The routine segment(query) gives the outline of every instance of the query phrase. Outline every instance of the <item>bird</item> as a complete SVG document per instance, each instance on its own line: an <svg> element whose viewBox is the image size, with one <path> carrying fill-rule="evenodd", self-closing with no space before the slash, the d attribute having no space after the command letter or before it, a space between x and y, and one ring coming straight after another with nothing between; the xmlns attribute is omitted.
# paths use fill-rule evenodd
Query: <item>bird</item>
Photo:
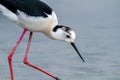
<svg viewBox="0 0 120 80"><path fill-rule="evenodd" d="M48 37L54 40L63 41L68 43L72 45L72 46L75 50L82 60L84 63L85 61L77 48L75 44L75 40L76 36L75 31L69 27L64 25L59 25L58 22L57 17L55 12L49 5L44 2L40 0L0 0L0 13L5 16L14 23L15 23L20 26L23 30L22 34L21 34L16 43L13 47L8 56L8 61L9 65L10 73L11 80L15 80L14 75L13 67L12 62L12 58L16 50L23 38L27 31L30 32L29 35L28 41L24 58L23 63L47 75L56 80L60 80L61 79L43 69L35 65L31 64L28 60L28 56L31 42L32 38L33 32L38 32L42 33Z"/></svg>

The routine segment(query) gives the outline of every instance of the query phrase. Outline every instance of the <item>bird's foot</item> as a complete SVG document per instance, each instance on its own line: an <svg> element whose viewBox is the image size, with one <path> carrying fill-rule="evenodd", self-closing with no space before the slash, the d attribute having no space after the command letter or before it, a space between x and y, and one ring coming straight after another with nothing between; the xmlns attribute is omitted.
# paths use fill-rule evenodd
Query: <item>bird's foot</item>
<svg viewBox="0 0 120 80"><path fill-rule="evenodd" d="M57 76L56 79L56 80L60 80Z"/></svg>

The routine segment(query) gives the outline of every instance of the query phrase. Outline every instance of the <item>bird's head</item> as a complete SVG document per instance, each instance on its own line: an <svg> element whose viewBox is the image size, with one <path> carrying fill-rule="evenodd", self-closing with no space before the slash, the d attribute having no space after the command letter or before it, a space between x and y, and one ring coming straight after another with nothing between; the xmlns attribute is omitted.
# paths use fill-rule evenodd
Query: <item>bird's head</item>
<svg viewBox="0 0 120 80"><path fill-rule="evenodd" d="M75 45L74 40L75 42L75 36L76 38L75 32L69 27L61 25L58 25L54 27L51 33L53 39L67 42L71 44L78 54L84 63L85 61L79 52L76 46Z"/></svg>
<svg viewBox="0 0 120 80"><path fill-rule="evenodd" d="M74 42L75 38L75 32L70 28L66 26L58 25L57 26L53 28L52 35L53 38L57 40L65 41L69 43Z"/></svg>

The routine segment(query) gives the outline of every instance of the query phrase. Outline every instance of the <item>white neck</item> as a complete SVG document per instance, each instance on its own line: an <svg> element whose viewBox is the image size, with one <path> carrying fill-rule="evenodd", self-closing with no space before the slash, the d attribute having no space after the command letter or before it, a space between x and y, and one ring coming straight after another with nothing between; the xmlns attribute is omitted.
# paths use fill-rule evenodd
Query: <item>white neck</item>
<svg viewBox="0 0 120 80"><path fill-rule="evenodd" d="M55 28L57 24L58 26L58 22L57 17L54 11L53 10L52 15L48 15L48 16L50 20L50 24L49 22L48 27L46 27L46 28L43 32L44 34L50 38L54 39L53 34L52 36L52 31L54 28L54 26Z"/></svg>

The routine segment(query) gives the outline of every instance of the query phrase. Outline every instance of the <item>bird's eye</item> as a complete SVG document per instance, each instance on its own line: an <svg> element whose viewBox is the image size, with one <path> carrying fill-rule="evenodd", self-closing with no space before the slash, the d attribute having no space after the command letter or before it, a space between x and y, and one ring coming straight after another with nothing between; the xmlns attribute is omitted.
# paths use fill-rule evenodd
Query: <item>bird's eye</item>
<svg viewBox="0 0 120 80"><path fill-rule="evenodd" d="M68 38L70 38L70 36L68 35L65 36Z"/></svg>

